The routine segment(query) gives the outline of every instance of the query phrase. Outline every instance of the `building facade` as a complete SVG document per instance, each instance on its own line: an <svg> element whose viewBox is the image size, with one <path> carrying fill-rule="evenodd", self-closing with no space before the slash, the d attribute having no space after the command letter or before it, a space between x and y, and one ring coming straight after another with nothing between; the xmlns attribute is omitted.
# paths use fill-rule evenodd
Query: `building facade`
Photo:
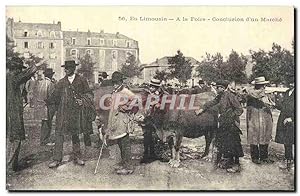
<svg viewBox="0 0 300 196"><path fill-rule="evenodd" d="M102 31L98 33L87 31L89 32L69 31L64 31L64 39L65 57L69 59L70 58L78 60L86 55L90 55L95 63L93 70L94 74L94 80L97 84L99 74L103 72L107 72L110 77L114 71L120 70L122 65L126 61L128 54L133 54L138 62L139 53L138 42L128 37L117 32L116 34L106 33Z"/></svg>
<svg viewBox="0 0 300 196"><path fill-rule="evenodd" d="M14 41L15 47L15 51L21 54L25 58L29 58L30 54L32 54L38 57L45 59L48 67L53 69L55 73L54 77L58 79L63 77L62 72L61 66L63 63L63 51L64 53L63 44L63 33L61 29L61 22L51 24L37 23L30 23L16 22L12 19L10 17L7 21L7 34L10 39Z"/></svg>
<svg viewBox="0 0 300 196"><path fill-rule="evenodd" d="M93 70L94 80L96 84L98 81L99 74L103 72L107 72L110 78L114 71L119 70L129 54L133 54L136 58L137 62L139 62L139 51L138 42L118 32L114 34L108 33L104 33L104 31L100 31L99 33L87 31L88 32L70 31L62 31L61 26L61 22L51 24L37 23L31 23L15 22L11 17L7 21L7 36L15 42L15 51L18 52L26 58L31 54L45 59L48 67L53 69L55 72L54 78L61 79L64 75L64 71L61 66L67 58L77 60L80 64L80 59L86 55L90 55L95 63Z"/></svg>

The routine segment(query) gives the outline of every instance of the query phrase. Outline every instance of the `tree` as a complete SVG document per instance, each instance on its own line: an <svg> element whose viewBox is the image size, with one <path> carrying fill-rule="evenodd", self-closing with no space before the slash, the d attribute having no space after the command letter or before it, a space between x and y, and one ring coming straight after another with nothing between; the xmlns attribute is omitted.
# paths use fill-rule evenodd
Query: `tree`
<svg viewBox="0 0 300 196"><path fill-rule="evenodd" d="M170 73L165 70L159 71L160 70L156 70L154 78L160 80L161 81L165 81L166 83L167 79L169 79L169 75Z"/></svg>
<svg viewBox="0 0 300 196"><path fill-rule="evenodd" d="M234 81L238 83L245 83L247 82L246 69L247 61L248 61L246 57L243 55L240 56L236 51L232 50L227 61L226 61L222 67L221 72L222 73L224 74L224 78L221 79L226 79L232 81Z"/></svg>
<svg viewBox="0 0 300 196"><path fill-rule="evenodd" d="M222 68L224 65L223 56L219 53L214 54L216 55L212 55L208 53L206 53L206 57L202 60L196 70L198 77L200 77L204 80L210 82L219 80L224 78L224 73L222 73Z"/></svg>
<svg viewBox="0 0 300 196"><path fill-rule="evenodd" d="M251 78L252 79L256 78L254 77L264 76L269 80L274 83L279 83L284 82L288 83L292 79L293 81L294 69L294 55L289 51L285 49L284 49L279 45L275 43L273 43L272 48L269 52L265 52L264 50L254 51L250 51L252 59L253 64L254 62L253 72Z"/></svg>
<svg viewBox="0 0 300 196"><path fill-rule="evenodd" d="M125 63L123 64L122 65L120 72L126 76L127 77L132 78L136 76L140 76L141 75L141 71L139 66L138 65L138 61L137 63L136 58L133 54L129 53L128 52L127 57Z"/></svg>
<svg viewBox="0 0 300 196"><path fill-rule="evenodd" d="M82 74L88 81L92 81L94 76L93 74L94 66L96 63L94 59L91 55L87 53L83 57L79 59L80 65L79 70L78 68L78 73Z"/></svg>
<svg viewBox="0 0 300 196"><path fill-rule="evenodd" d="M192 68L190 60L186 59L183 54L180 50L178 50L176 55L173 57L168 58L168 64L170 64L170 77L173 78L177 78L181 84L186 84L186 81L191 78Z"/></svg>

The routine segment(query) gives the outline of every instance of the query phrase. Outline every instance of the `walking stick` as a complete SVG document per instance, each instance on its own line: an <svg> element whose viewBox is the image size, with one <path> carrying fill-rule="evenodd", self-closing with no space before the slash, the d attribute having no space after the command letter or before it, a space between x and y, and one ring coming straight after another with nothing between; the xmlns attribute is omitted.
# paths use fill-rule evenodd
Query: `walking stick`
<svg viewBox="0 0 300 196"><path fill-rule="evenodd" d="M102 153L104 145L106 144L103 142L101 147L100 152L97 163L94 173L95 175L97 173L98 167Z"/></svg>
<svg viewBox="0 0 300 196"><path fill-rule="evenodd" d="M102 153L105 143L106 145L105 138L102 139L102 144L99 155L96 167L94 173L95 175L97 173L98 167ZM99 135L99 139L101 139L102 129L103 125L103 123L99 129L98 128Z"/></svg>

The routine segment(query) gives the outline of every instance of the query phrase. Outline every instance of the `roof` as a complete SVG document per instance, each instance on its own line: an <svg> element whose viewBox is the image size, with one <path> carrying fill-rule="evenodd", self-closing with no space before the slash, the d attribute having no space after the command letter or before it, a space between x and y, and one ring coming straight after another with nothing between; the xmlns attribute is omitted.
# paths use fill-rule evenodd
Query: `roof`
<svg viewBox="0 0 300 196"><path fill-rule="evenodd" d="M171 65L169 64L168 63L168 59L172 57L170 56L166 56L164 57L163 57L149 64L145 64L145 65L141 67L141 69L153 67L168 67ZM190 60L190 61L192 65L199 64L199 61L192 57L185 57L185 59Z"/></svg>
<svg viewBox="0 0 300 196"><path fill-rule="evenodd" d="M110 33L91 32L75 31L63 31L64 35L64 36L75 37L101 37L105 39L128 39L133 40L133 39L126 36L122 34L118 33L114 34Z"/></svg>
<svg viewBox="0 0 300 196"><path fill-rule="evenodd" d="M158 59L155 61L149 64L151 66L155 66L168 65L168 59L172 57L169 56L164 56L166 57L163 57L159 59ZM200 62L195 59L196 58L190 57L185 57L185 59L190 60L190 63L191 61L192 65L197 64Z"/></svg>
<svg viewBox="0 0 300 196"><path fill-rule="evenodd" d="M18 22L14 22L14 28L17 29L35 29L33 30L41 29L45 29L50 28L54 30L60 31L61 29L61 25L56 23L57 24L49 23L28 23Z"/></svg>

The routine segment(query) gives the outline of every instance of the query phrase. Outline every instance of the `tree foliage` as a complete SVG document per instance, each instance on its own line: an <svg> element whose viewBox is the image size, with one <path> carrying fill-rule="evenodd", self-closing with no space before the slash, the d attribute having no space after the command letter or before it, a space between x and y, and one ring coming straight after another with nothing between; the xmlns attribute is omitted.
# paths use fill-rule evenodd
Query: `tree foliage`
<svg viewBox="0 0 300 196"><path fill-rule="evenodd" d="M88 53L83 56L83 57L79 59L80 65L80 66L77 71L85 77L88 81L92 81L94 76L93 74L94 68L94 64L95 66L96 62L93 57L89 54Z"/></svg>
<svg viewBox="0 0 300 196"><path fill-rule="evenodd" d="M185 58L183 54L180 50L178 50L176 55L173 57L168 58L168 64L170 64L170 78L177 78L181 84L185 84L187 80L191 78L192 70L192 68L190 60Z"/></svg>
<svg viewBox="0 0 300 196"><path fill-rule="evenodd" d="M166 70L161 70L163 71L156 70L154 77L156 79L160 80L161 81L165 81L166 82L168 80L170 76L169 75L170 73Z"/></svg>
<svg viewBox="0 0 300 196"><path fill-rule="evenodd" d="M238 83L245 83L247 82L247 78L245 70L246 70L246 67L248 60L243 54L239 55L236 51L232 50L227 61L226 60L224 67L223 65L222 73L224 73L224 79L231 80L229 81L234 81Z"/></svg>
<svg viewBox="0 0 300 196"><path fill-rule="evenodd" d="M132 78L136 76L140 76L141 74L140 68L137 61L136 62L136 58L133 54L129 53L128 52L126 60L124 64L122 64L122 66L120 70L120 72L126 76L127 77Z"/></svg>
<svg viewBox="0 0 300 196"><path fill-rule="evenodd" d="M222 67L224 64L223 56L219 53L217 53L214 55L212 55L208 53L206 53L206 57L201 61L199 66L196 69L196 71L201 78L206 81L210 82L219 80L222 78L224 78L224 73L222 73Z"/></svg>
<svg viewBox="0 0 300 196"><path fill-rule="evenodd" d="M250 51L252 59L254 66L252 70L253 72L250 79L254 79L255 77L264 76L269 80L274 83L279 83L284 82L288 83L293 81L294 79L293 74L294 76L294 71L295 67L294 62L294 54L287 50L282 48L281 46L275 43L273 43L271 50L267 52L263 50L255 51Z"/></svg>
<svg viewBox="0 0 300 196"><path fill-rule="evenodd" d="M208 53L206 53L206 57L200 62L200 64L196 69L196 71L200 77L204 80L209 82L221 80L228 80L235 81L239 83L243 83L247 81L247 79L245 71L247 62L247 58L243 55L239 55L237 52L232 50L227 60L225 62L223 56L219 53L214 54L216 55L212 55Z"/></svg>

